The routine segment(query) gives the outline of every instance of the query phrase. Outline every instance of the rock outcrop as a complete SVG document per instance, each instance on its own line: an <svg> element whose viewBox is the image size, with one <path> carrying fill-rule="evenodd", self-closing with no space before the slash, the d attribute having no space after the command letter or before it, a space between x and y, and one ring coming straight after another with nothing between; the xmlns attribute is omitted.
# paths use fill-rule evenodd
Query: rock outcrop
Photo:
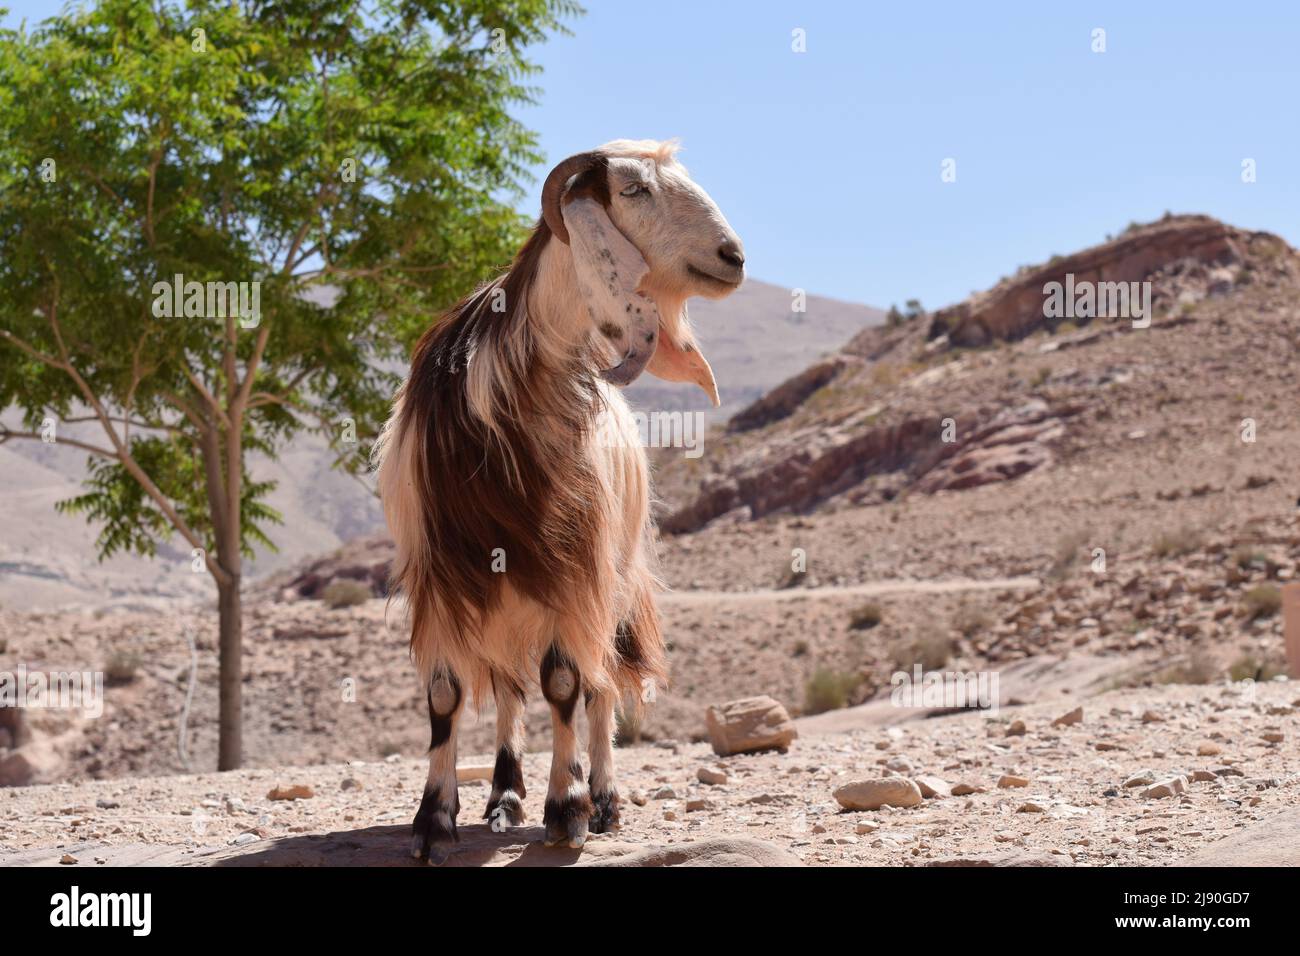
<svg viewBox="0 0 1300 956"><path fill-rule="evenodd" d="M1058 257L1046 264L1001 281L991 289L933 314L929 334L932 339L945 334L953 346L976 347L996 340L1017 340L1055 321L1044 316L1044 285L1073 276L1074 284L1153 281L1153 307L1159 309L1229 291L1251 253L1280 242L1275 236L1233 228L1206 215L1171 216L1144 226L1133 227L1116 239L1073 255Z"/></svg>
<svg viewBox="0 0 1300 956"><path fill-rule="evenodd" d="M886 501L906 486L929 494L946 489L958 490L1018 477L1052 460L1051 444L1066 434L1064 421L1079 411L1074 405L1054 407L1039 399L1014 408L974 409L955 419L938 416L910 418L896 424L868 425L858 415L838 424L798 433L798 441L776 444L721 475L705 476L699 494L685 506L661 518L661 528L668 533L690 533L722 515L737 511L749 519L784 510L799 511L852 488L872 476L897 472L897 482L879 492Z"/></svg>
<svg viewBox="0 0 1300 956"><path fill-rule="evenodd" d="M376 597L387 596L390 566L394 556L394 544L386 532L355 539L336 551L295 570L287 581L276 582L281 585L280 596L282 600L314 599L319 597L332 581L343 579L361 582L368 586Z"/></svg>

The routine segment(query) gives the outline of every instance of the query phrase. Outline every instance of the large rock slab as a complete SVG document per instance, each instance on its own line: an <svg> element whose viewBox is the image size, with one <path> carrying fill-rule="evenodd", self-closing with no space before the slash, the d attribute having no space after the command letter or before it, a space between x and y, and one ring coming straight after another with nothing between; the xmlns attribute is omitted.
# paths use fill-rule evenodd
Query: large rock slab
<svg viewBox="0 0 1300 956"><path fill-rule="evenodd" d="M404 824L322 834L285 836L238 846L210 847L133 844L114 846L80 843L0 855L0 866L205 866L238 867L278 866L323 867L423 866L409 855L410 828ZM485 824L460 827L460 839L443 867L556 867L579 866L658 867L803 866L798 857L773 844L743 837L721 837L668 845L639 844L607 836L593 836L582 850L544 847L542 827L524 827L508 833L494 833ZM61 863L69 857L77 863Z"/></svg>
<svg viewBox="0 0 1300 956"><path fill-rule="evenodd" d="M934 860L924 864L929 867L952 868L1063 867L1073 866L1073 862L1069 857L1042 851L1018 851L993 852L986 855L970 855Z"/></svg>
<svg viewBox="0 0 1300 956"><path fill-rule="evenodd" d="M1171 865L1193 867L1300 867L1300 808L1282 813L1246 828L1176 861Z"/></svg>

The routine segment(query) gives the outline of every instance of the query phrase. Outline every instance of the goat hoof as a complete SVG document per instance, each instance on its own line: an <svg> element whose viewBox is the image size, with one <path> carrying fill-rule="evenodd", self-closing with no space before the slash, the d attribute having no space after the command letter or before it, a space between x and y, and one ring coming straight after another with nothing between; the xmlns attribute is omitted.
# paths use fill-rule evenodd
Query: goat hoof
<svg viewBox="0 0 1300 956"><path fill-rule="evenodd" d="M430 846L428 851L427 864L430 866L441 866L449 859L451 851L451 844L449 843L437 843Z"/></svg>
<svg viewBox="0 0 1300 956"><path fill-rule="evenodd" d="M458 807L454 801L450 806L440 801L439 790L435 789L426 789L412 827L411 855L417 859L427 859L431 865L440 865L446 861L457 838L455 816Z"/></svg>
<svg viewBox="0 0 1300 956"><path fill-rule="evenodd" d="M612 790L607 792L594 794L592 799L593 809L589 822L589 831L596 834L615 833L620 829L619 799L617 791Z"/></svg>
<svg viewBox="0 0 1300 956"><path fill-rule="evenodd" d="M507 792L489 802L484 818L488 820L490 828L493 832L504 832L512 828L520 826L526 821L521 800L518 795L512 792Z"/></svg>
<svg viewBox="0 0 1300 956"><path fill-rule="evenodd" d="M585 843L588 835L589 819L592 809L590 800L584 793L581 798L568 797L561 801L547 800L545 807L544 817L545 831L544 844L548 847L565 845L573 849L580 849Z"/></svg>

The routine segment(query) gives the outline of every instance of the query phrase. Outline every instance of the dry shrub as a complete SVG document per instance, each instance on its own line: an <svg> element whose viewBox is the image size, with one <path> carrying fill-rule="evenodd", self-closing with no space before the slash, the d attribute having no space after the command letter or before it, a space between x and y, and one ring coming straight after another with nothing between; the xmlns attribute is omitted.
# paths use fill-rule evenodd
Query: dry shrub
<svg viewBox="0 0 1300 956"><path fill-rule="evenodd" d="M1243 597L1243 607L1247 620L1252 621L1276 615L1281 607L1281 591L1274 585L1259 585L1248 591Z"/></svg>
<svg viewBox="0 0 1300 956"><path fill-rule="evenodd" d="M924 671L935 671L943 669L951 660L956 650L955 641L950 636L938 634L930 634L900 646L894 653L895 670L910 670L918 663Z"/></svg>
<svg viewBox="0 0 1300 956"><path fill-rule="evenodd" d="M858 675L819 666L805 683L804 714L816 714L847 707L850 695L860 683Z"/></svg>
<svg viewBox="0 0 1300 956"><path fill-rule="evenodd" d="M880 606L874 603L869 603L852 610L850 617L850 629L855 630L867 630L878 626L883 618L883 612Z"/></svg>
<svg viewBox="0 0 1300 956"><path fill-rule="evenodd" d="M370 587L361 581L340 578L332 581L321 591L320 600L332 609L339 609L363 604L373 596Z"/></svg>
<svg viewBox="0 0 1300 956"><path fill-rule="evenodd" d="M1163 558L1179 557L1197 550L1201 547L1202 541L1200 533L1187 525L1176 530L1163 532L1158 536L1153 544L1152 550L1156 557Z"/></svg>
<svg viewBox="0 0 1300 956"><path fill-rule="evenodd" d="M142 659L138 653L127 651L119 650L112 653L104 667L104 681L111 686L118 686L131 683L137 678Z"/></svg>

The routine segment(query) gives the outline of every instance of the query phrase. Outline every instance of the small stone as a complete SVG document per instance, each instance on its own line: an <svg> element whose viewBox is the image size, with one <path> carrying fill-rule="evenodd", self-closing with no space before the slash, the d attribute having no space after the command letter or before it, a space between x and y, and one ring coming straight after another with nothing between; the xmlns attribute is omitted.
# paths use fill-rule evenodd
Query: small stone
<svg viewBox="0 0 1300 956"><path fill-rule="evenodd" d="M1044 807L1032 802L1026 802L1019 807L1016 812L1021 813L1041 813L1045 812Z"/></svg>
<svg viewBox="0 0 1300 956"><path fill-rule="evenodd" d="M668 800L677 799L677 793L670 785L664 785L657 789L652 795L652 799L657 800Z"/></svg>
<svg viewBox="0 0 1300 956"><path fill-rule="evenodd" d="M954 794L952 785L939 777L928 775L919 775L912 778L919 788L924 798L946 797Z"/></svg>
<svg viewBox="0 0 1300 956"><path fill-rule="evenodd" d="M268 793L267 798L273 801L294 801L302 799L309 799L314 797L314 791L307 785L295 785L287 787L279 786L273 789Z"/></svg>
<svg viewBox="0 0 1300 956"><path fill-rule="evenodd" d="M1192 771L1191 780L1194 782L1211 782L1217 780L1217 776L1214 772L1207 770L1200 769Z"/></svg>
<svg viewBox="0 0 1300 956"><path fill-rule="evenodd" d="M855 833L859 835L866 835L874 832L879 829L879 825L874 823L866 822L860 822L855 825Z"/></svg>
<svg viewBox="0 0 1300 956"><path fill-rule="evenodd" d="M238 835L231 841L232 845L239 846L248 845L259 841L260 837L256 833L250 832L246 832Z"/></svg>
<svg viewBox="0 0 1300 956"><path fill-rule="evenodd" d="M1141 719L1143 723L1148 723L1163 722L1164 718L1157 713L1151 710L1146 710L1142 715Z"/></svg>
<svg viewBox="0 0 1300 956"><path fill-rule="evenodd" d="M953 785L951 789L951 795L955 797L966 796L977 793L982 792L982 789L963 782Z"/></svg>
<svg viewBox="0 0 1300 956"><path fill-rule="evenodd" d="M713 809L714 805L711 800L704 798L696 798L687 800L685 809L688 813Z"/></svg>
<svg viewBox="0 0 1300 956"><path fill-rule="evenodd" d="M116 801L101 798L96 801L96 807L100 809L116 809L120 808L120 803Z"/></svg>
<svg viewBox="0 0 1300 956"><path fill-rule="evenodd" d="M638 789L630 791L629 798L632 803L637 806L645 806L648 801L646 793Z"/></svg>
<svg viewBox="0 0 1300 956"><path fill-rule="evenodd" d="M671 810L665 810L663 813L663 820L671 822L678 819L675 811Z"/></svg>
<svg viewBox="0 0 1300 956"><path fill-rule="evenodd" d="M1080 706L1057 718L1053 722L1053 726L1063 727L1070 726L1080 723L1083 719L1083 708Z"/></svg>
<svg viewBox="0 0 1300 956"><path fill-rule="evenodd" d="M914 766L910 760L903 756L897 756L888 760L885 764L886 769L905 775L911 775L914 771Z"/></svg>
<svg viewBox="0 0 1300 956"><path fill-rule="evenodd" d="M919 787L912 780L901 777L886 777L851 782L836 789L832 795L844 808L851 810L875 810L883 806L908 807L919 805L923 798Z"/></svg>
<svg viewBox="0 0 1300 956"><path fill-rule="evenodd" d="M1025 736L1027 728L1024 720L1016 719L1008 727L1005 733L1006 737L1019 736Z"/></svg>
<svg viewBox="0 0 1300 956"><path fill-rule="evenodd" d="M1155 781L1155 775L1154 771L1144 769L1136 773L1125 780L1123 786L1126 788L1132 788L1140 786L1151 786Z"/></svg>
<svg viewBox="0 0 1300 956"><path fill-rule="evenodd" d="M1197 754L1200 756L1210 756L1222 754L1222 748L1217 744L1211 741L1204 741L1197 745Z"/></svg>
<svg viewBox="0 0 1300 956"><path fill-rule="evenodd" d="M1171 797L1185 792L1187 784L1186 778L1178 776L1155 785L1142 792L1142 797L1149 799L1159 799Z"/></svg>
<svg viewBox="0 0 1300 956"><path fill-rule="evenodd" d="M727 774L719 768L707 767L700 767L697 771L697 779L702 783L710 785L725 785L728 780Z"/></svg>
<svg viewBox="0 0 1300 956"><path fill-rule="evenodd" d="M60 864L65 865L74 865L78 863L77 858L69 854L64 854L60 860Z"/></svg>
<svg viewBox="0 0 1300 956"><path fill-rule="evenodd" d="M1285 738L1284 734L1280 732L1266 732L1261 734L1261 738L1266 742L1274 744L1279 744L1283 742Z"/></svg>
<svg viewBox="0 0 1300 956"><path fill-rule="evenodd" d="M1023 777L1009 774L1004 774L999 778L997 786L1002 789L1029 787L1030 783L1028 779Z"/></svg>
<svg viewBox="0 0 1300 956"><path fill-rule="evenodd" d="M359 781L349 777L344 779L340 784L340 789L344 791L359 790L364 789Z"/></svg>

